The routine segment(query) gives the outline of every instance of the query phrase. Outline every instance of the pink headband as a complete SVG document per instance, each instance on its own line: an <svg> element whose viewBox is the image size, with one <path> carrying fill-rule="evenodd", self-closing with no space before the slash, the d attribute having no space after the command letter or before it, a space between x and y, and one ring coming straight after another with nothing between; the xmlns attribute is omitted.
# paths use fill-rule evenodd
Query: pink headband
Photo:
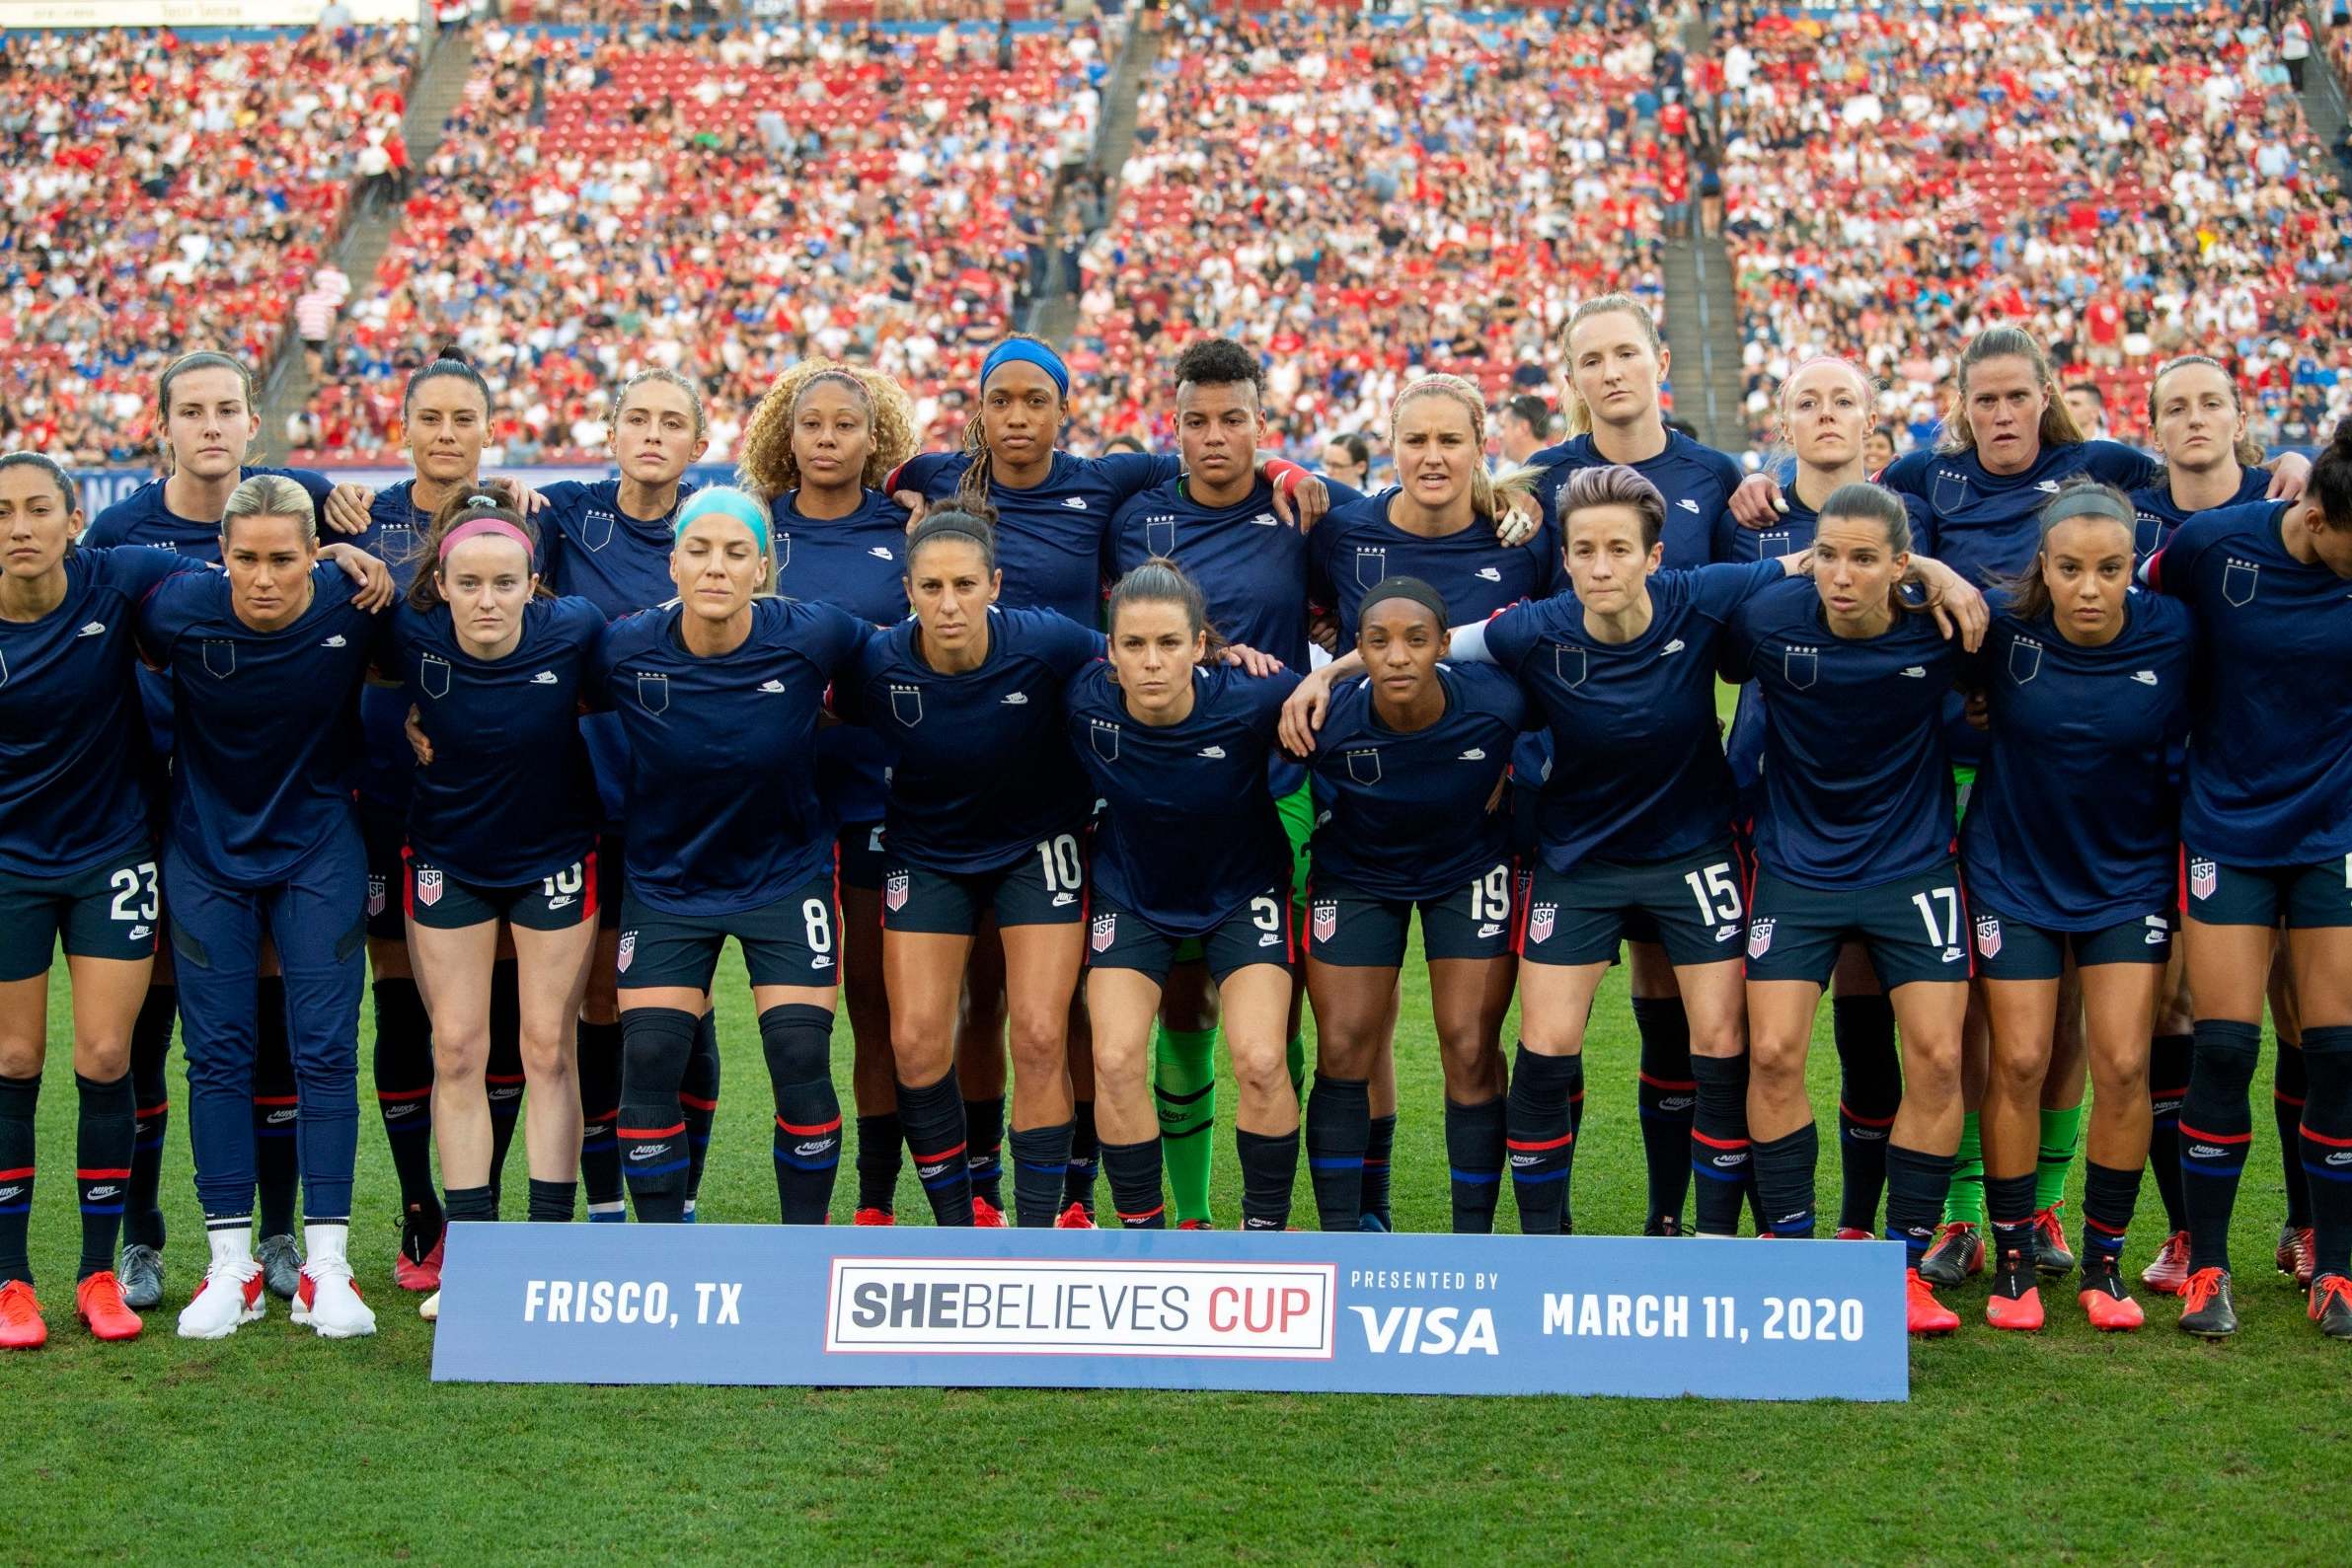
<svg viewBox="0 0 2352 1568"><path fill-rule="evenodd" d="M527 535L515 525L494 517L482 517L468 520L451 529L440 541L437 560L445 560L455 547L469 539L488 536L506 537L522 547L528 560L533 548Z"/></svg>

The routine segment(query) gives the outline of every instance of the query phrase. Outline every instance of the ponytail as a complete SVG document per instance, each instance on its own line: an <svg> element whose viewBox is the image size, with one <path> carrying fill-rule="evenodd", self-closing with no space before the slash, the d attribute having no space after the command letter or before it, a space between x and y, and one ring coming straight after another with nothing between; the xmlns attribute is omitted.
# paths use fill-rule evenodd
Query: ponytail
<svg viewBox="0 0 2352 1568"><path fill-rule="evenodd" d="M1115 638L1118 618L1126 607L1139 604L1176 604L1183 610L1190 633L1205 638L1204 660L1214 660L1229 644L1208 622L1204 595L1196 583L1172 560L1156 556L1126 573L1110 591L1104 624L1110 635Z"/></svg>

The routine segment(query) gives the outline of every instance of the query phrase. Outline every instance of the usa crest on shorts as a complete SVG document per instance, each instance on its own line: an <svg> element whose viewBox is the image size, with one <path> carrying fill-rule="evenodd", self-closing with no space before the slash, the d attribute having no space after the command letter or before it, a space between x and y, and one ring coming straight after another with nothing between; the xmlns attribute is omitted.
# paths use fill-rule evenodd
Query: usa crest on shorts
<svg viewBox="0 0 2352 1568"><path fill-rule="evenodd" d="M1336 901L1318 901L1312 909L1312 933L1316 942L1328 942L1336 933Z"/></svg>
<svg viewBox="0 0 2352 1568"><path fill-rule="evenodd" d="M386 906L387 898L386 877L372 873L367 879L366 913L370 916L382 915Z"/></svg>
<svg viewBox="0 0 2352 1568"><path fill-rule="evenodd" d="M625 973L631 965L637 940L637 933L633 931L623 933L619 939L616 966L618 971Z"/></svg>
<svg viewBox="0 0 2352 1568"><path fill-rule="evenodd" d="M1762 918L1751 923L1746 952L1752 958L1761 958L1769 951L1777 922L1776 918Z"/></svg>
<svg viewBox="0 0 2352 1568"><path fill-rule="evenodd" d="M887 873L884 884L884 900L887 908L893 912L903 908L908 900L911 874L902 870Z"/></svg>
<svg viewBox="0 0 2352 1568"><path fill-rule="evenodd" d="M1977 950L1982 957L1989 959L1999 956L2003 946L2003 935L2000 921L1997 917L1986 916L1978 919L1975 924L1975 931Z"/></svg>
<svg viewBox="0 0 2352 1568"><path fill-rule="evenodd" d="M2200 900L2211 899L2218 885L2218 863L2211 859L2192 859L2189 862L2189 885L2192 896Z"/></svg>
<svg viewBox="0 0 2352 1568"><path fill-rule="evenodd" d="M1548 902L1532 905L1527 931L1528 939L1532 942L1540 943L1548 939L1555 930L1556 915L1556 904Z"/></svg>
<svg viewBox="0 0 2352 1568"><path fill-rule="evenodd" d="M1116 915L1109 913L1095 916L1091 923L1090 943L1093 951L1100 953L1107 951L1115 939Z"/></svg>
<svg viewBox="0 0 2352 1568"><path fill-rule="evenodd" d="M442 895L444 879L443 872L437 868L425 867L416 871L416 892L418 902L427 907L436 906Z"/></svg>

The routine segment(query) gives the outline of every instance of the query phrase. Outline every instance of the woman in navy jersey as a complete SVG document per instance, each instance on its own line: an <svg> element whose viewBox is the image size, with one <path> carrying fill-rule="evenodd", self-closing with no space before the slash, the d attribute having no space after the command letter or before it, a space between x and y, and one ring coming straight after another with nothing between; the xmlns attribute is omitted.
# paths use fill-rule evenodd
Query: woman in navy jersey
<svg viewBox="0 0 2352 1568"><path fill-rule="evenodd" d="M2177 798L2167 756L2185 736L2194 631L2182 606L2133 591L2133 507L2118 490L2080 479L2066 484L2043 509L2035 573L2010 586L1970 684L1984 693L1992 745L1961 839L1976 954L1991 1030L1991 1070L1981 1118L1995 1280L1985 1314L1995 1328L2035 1329L2043 1323L2033 1245L2037 1114L2060 1005L2060 977L2070 963L2080 978L2093 1085L2079 1299L2094 1328L2135 1329L2144 1317L2120 1280L2119 1259L2147 1155L2149 1042L2177 910Z"/></svg>
<svg viewBox="0 0 2352 1568"><path fill-rule="evenodd" d="M1918 1262L1935 1234L1960 1133L1960 1037L1971 969L1954 845L1953 796L1939 714L1964 653L1930 618L1909 611L1896 591L1910 564L1911 525L1900 497L1873 485L1852 485L1827 497L1816 526L1812 584L1769 587L1734 612L1727 637L1726 672L1759 682L1771 707L1747 940L1751 1154L1759 1201L1771 1234L1811 1235L1817 1141L1803 1071L1818 1002L1844 941L1861 940L1886 987L1902 1035L1905 1093L1887 1145L1887 1235L1908 1248L1908 1319L1913 1332L1948 1332L1958 1321L1918 1275Z"/></svg>
<svg viewBox="0 0 2352 1568"><path fill-rule="evenodd" d="M2331 1338L2352 1336L2352 752L2339 742L2352 722L2352 424L2340 425L2313 471L2310 494L2299 502L2260 501L2196 514L2147 565L2150 582L2195 611L2200 635L2181 830L2188 883L2186 941L2196 1015L2193 1066L2178 1125L2191 1251L2181 1327L2214 1338L2236 1331L2226 1238L2250 1132L2246 1089L2258 1057L2263 992L2275 928L2284 925L2308 1087L2298 1132L2314 1226L2310 1314Z"/></svg>
<svg viewBox="0 0 2352 1568"><path fill-rule="evenodd" d="M774 521L779 590L793 597L834 604L876 626L904 621L909 603L902 558L908 513L881 488L884 478L915 450L911 408L901 387L876 371L809 358L783 373L746 424L741 468L748 486L768 501ZM844 937L842 989L853 1036L853 1083L858 1118L856 1224L890 1224L904 1137L896 1105L888 1004L882 964L884 744L874 733L853 725L820 730L817 745L820 789L836 822Z"/></svg>
<svg viewBox="0 0 2352 1568"><path fill-rule="evenodd" d="M716 486L680 507L672 570L678 601L611 626L594 664L599 705L620 712L630 747L628 879L618 955L625 1043L619 1137L627 1179L640 1221L682 1222L690 1155L679 1093L721 949L731 935L743 949L776 1104L774 1155L782 1218L789 1224L824 1224L838 1161L841 1120L828 1061L839 955L832 828L817 791L812 745L825 691L872 629L843 610L762 594L771 582L768 508L742 490Z"/></svg>
<svg viewBox="0 0 2352 1568"><path fill-rule="evenodd" d="M533 563L538 542L510 487L494 484L445 499L424 540L429 560L389 622L381 667L413 707L431 761L417 771L408 817L403 906L434 1040L433 1126L450 1219L495 1221L498 1197L490 1183L492 1125L485 1077L490 1047L493 973L503 922L516 954L520 1065L530 1091L525 1124L531 1221L572 1220L582 1123L572 1036L596 933L593 788L576 723L583 669L606 623L592 602L542 595ZM437 1293L420 1310L437 1316Z"/></svg>
<svg viewBox="0 0 2352 1568"><path fill-rule="evenodd" d="M1068 684L1067 722L1071 742L1105 810L1095 848L1088 937L1088 1003L1095 1034L1101 1153L1122 1226L1146 1229L1164 1225L1159 1129L1149 1087L1149 1037L1166 974L1180 944L1197 937L1221 997L1225 1034L1239 1087L1237 1142L1243 1179L1244 1230L1279 1230L1287 1227L1298 1155L1298 1102L1284 1052L1292 974L1287 847L1266 779L1282 702L1298 684L1292 671L1259 676L1207 660L1214 647L1199 589L1171 564L1157 560L1123 576L1109 598L1109 660L1078 670Z"/></svg>
<svg viewBox="0 0 2352 1568"><path fill-rule="evenodd" d="M249 1110L256 1025L254 981L265 936L276 947L285 980L289 1040L300 1100L300 1154L307 1255L291 1315L329 1338L372 1333L375 1318L353 1288L346 1244L356 1134L357 1008L363 974L365 864L350 799L358 753L357 697L392 583L379 565L364 588L321 558L312 503L299 485L277 476L241 483L223 510L223 571L184 573L161 584L138 609L138 637L146 659L171 673L179 726L161 876L169 897L190 1089L190 1132L212 1255L206 1278L179 1318L182 1337L220 1338L262 1315L262 1270L251 1254L256 1141Z"/></svg>

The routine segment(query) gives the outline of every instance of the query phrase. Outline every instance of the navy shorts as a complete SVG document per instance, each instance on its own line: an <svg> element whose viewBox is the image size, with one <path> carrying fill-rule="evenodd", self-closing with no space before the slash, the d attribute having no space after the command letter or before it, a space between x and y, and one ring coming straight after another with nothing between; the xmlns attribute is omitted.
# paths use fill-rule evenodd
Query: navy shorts
<svg viewBox="0 0 2352 1568"><path fill-rule="evenodd" d="M594 858L596 906L600 926L609 929L617 927L627 891L625 840L618 832L606 831L599 834Z"/></svg>
<svg viewBox="0 0 2352 1568"><path fill-rule="evenodd" d="M357 814L366 869L366 933L369 938L406 941L406 930L402 894L406 878L406 827L404 815L361 801Z"/></svg>
<svg viewBox="0 0 2352 1568"><path fill-rule="evenodd" d="M2186 856L2187 914L2207 925L2260 926L2304 930L2352 927L2352 856L2305 866L2240 867L2190 852Z"/></svg>
<svg viewBox="0 0 2352 1568"><path fill-rule="evenodd" d="M407 853L403 903L407 919L432 930L459 930L502 919L515 928L543 932L568 931L596 918L598 907L596 852L591 849L584 858L544 878L521 884L498 886L468 881L411 851Z"/></svg>
<svg viewBox="0 0 2352 1568"><path fill-rule="evenodd" d="M699 915L657 910L631 893L624 908L617 963L622 990L679 986L708 992L725 939L733 936L740 945L752 986L831 987L837 982L839 921L832 878L814 877L789 896L755 909L721 915Z"/></svg>
<svg viewBox="0 0 2352 1568"><path fill-rule="evenodd" d="M33 878L0 873L0 982L26 981L47 973L61 937L64 951L71 956L133 961L154 957L163 924L156 852L142 845L99 865L63 878Z"/></svg>
<svg viewBox="0 0 2352 1568"><path fill-rule="evenodd" d="M2163 965L2170 956L2177 912L2166 909L2088 931L2062 932L2010 918L1988 907L1978 907L1972 918L1977 972L1986 979L2001 981L2038 981L2059 979L2070 952L2077 969L2119 963Z"/></svg>
<svg viewBox="0 0 2352 1568"><path fill-rule="evenodd" d="M1236 909L1208 933L1180 935L1164 933L1136 914L1099 896L1089 917L1088 966L1135 970L1163 983L1186 942L1196 942L1213 980L1221 983L1232 973L1253 964L1289 965L1294 959L1288 885L1273 884Z"/></svg>
<svg viewBox="0 0 2352 1568"><path fill-rule="evenodd" d="M1884 990L1915 982L1967 981L1972 975L1965 903L1956 862L1948 859L1936 867L1873 887L1830 890L1802 886L1761 869L1751 893L1746 977L1750 982L1795 980L1827 986L1842 944L1851 940L1863 944Z"/></svg>
<svg viewBox="0 0 2352 1568"><path fill-rule="evenodd" d="M903 933L971 935L992 912L999 927L1075 924L1086 916L1086 861L1082 836L1073 831L1039 843L1020 859L1001 868L975 872L948 871L914 865L899 858L887 857L881 881L884 930Z"/></svg>
<svg viewBox="0 0 2352 1568"><path fill-rule="evenodd" d="M1420 915L1424 955L1427 960L1488 960L1510 953L1513 925L1513 880L1510 862L1498 862L1488 872L1442 896L1417 899L1386 899L1336 881L1318 881L1310 885L1307 953L1315 962L1337 967L1397 968L1403 964L1411 920L1416 908Z"/></svg>
<svg viewBox="0 0 2352 1568"><path fill-rule="evenodd" d="M1584 965L1614 960L1623 940L1660 941L1672 965L1693 965L1737 959L1745 922L1740 860L1728 842L1684 857L1639 863L1586 859L1562 874L1539 862L1527 905L1520 949L1524 961L1552 965Z"/></svg>
<svg viewBox="0 0 2352 1568"><path fill-rule="evenodd" d="M886 868L882 822L878 821L844 823L838 830L836 844L839 880L842 886L877 892L882 888Z"/></svg>

